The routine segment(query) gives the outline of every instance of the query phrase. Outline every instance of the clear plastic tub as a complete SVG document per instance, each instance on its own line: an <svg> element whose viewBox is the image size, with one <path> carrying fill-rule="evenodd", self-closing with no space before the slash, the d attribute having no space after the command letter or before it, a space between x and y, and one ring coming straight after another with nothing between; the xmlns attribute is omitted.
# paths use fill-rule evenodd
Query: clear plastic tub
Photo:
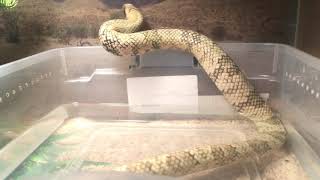
<svg viewBox="0 0 320 180"><path fill-rule="evenodd" d="M108 53L100 47L73 47L47 51L0 67L0 178L15 179L41 178L58 179L78 178L151 179L175 179L171 177L142 176L136 174L112 172L113 167L156 155L205 144L228 143L244 140L253 133L253 125L236 114L230 105L229 106L191 55L174 51L155 51L139 57L117 57ZM181 177L186 179L319 179L320 175L319 157L320 145L318 128L320 95L320 60L291 47L277 44L220 43L246 73L260 94L272 104L273 108L278 110L289 134L287 142L283 148L261 157L253 157L245 161L219 168L196 173Z"/></svg>

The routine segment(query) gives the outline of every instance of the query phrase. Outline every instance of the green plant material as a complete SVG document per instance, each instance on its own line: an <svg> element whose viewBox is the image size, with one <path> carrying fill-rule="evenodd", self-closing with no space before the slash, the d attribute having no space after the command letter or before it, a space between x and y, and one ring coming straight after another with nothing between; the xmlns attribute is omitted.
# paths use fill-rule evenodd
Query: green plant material
<svg viewBox="0 0 320 180"><path fill-rule="evenodd" d="M39 176L56 172L61 170L65 168L69 163L68 161L58 161L57 158L60 154L66 150L66 148L59 146L57 146L55 142L56 142L63 139L68 137L71 134L56 134L51 136L35 151L13 172L8 179L24 179L29 177L38 176Z"/></svg>
<svg viewBox="0 0 320 180"><path fill-rule="evenodd" d="M0 10L1 8L4 9L10 9L16 7L17 3L18 5L18 0L0 0Z"/></svg>

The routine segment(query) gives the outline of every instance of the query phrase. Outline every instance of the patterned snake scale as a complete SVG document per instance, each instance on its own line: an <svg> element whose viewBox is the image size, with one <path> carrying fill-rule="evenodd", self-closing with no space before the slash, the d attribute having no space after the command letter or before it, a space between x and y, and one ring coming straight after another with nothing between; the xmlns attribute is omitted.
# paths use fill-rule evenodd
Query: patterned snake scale
<svg viewBox="0 0 320 180"><path fill-rule="evenodd" d="M137 8L130 4L124 4L123 7L126 15L126 19L117 19L107 21L101 25L99 32L99 38L103 46L107 51L119 56L124 56L142 54L153 49L177 49L192 53L197 59L204 70L217 87L223 94L225 98L235 109L239 113L249 119L255 124L257 132L256 136L245 141L232 144L217 144L201 146L161 155L119 167L115 170L152 174L174 176L180 176L207 169L226 165L249 157L255 155L260 155L282 146L286 139L286 131L281 122L273 113L269 106L257 93L244 74L228 55L211 40L205 36L193 31L180 29L160 29L137 32L143 21L143 16Z"/></svg>

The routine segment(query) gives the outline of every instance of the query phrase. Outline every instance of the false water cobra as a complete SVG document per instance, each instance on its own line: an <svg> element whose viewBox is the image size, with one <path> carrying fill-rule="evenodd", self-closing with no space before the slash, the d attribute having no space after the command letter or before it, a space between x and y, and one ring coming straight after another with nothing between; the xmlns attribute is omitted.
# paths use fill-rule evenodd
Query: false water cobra
<svg viewBox="0 0 320 180"><path fill-rule="evenodd" d="M107 51L119 56L138 55L154 49L177 49L192 53L211 80L222 93L227 102L231 104L237 112L249 119L255 124L257 133L256 136L245 141L231 144L214 144L201 146L161 155L149 158L130 164L121 166L116 170L128 171L138 173L143 173L174 176L179 176L206 169L213 168L229 164L249 157L255 155L262 155L271 150L281 147L284 143L286 139L286 131L280 120L274 115L270 107L257 93L245 75L227 54L213 41L205 36L193 31L180 29L159 29L137 32L143 21L143 17L140 11L131 4L124 4L123 8L127 19L116 19L107 21L102 24L99 31L99 39L103 46Z"/></svg>

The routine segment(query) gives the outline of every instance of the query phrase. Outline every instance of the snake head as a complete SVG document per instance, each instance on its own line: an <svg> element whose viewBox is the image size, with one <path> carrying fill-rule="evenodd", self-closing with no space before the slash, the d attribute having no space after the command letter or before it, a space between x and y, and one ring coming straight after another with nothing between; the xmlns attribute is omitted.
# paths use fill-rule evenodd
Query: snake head
<svg viewBox="0 0 320 180"><path fill-rule="evenodd" d="M137 10L137 9L133 4L127 3L125 5L124 3L122 7L125 12L130 12L130 10L135 9L133 10Z"/></svg>

